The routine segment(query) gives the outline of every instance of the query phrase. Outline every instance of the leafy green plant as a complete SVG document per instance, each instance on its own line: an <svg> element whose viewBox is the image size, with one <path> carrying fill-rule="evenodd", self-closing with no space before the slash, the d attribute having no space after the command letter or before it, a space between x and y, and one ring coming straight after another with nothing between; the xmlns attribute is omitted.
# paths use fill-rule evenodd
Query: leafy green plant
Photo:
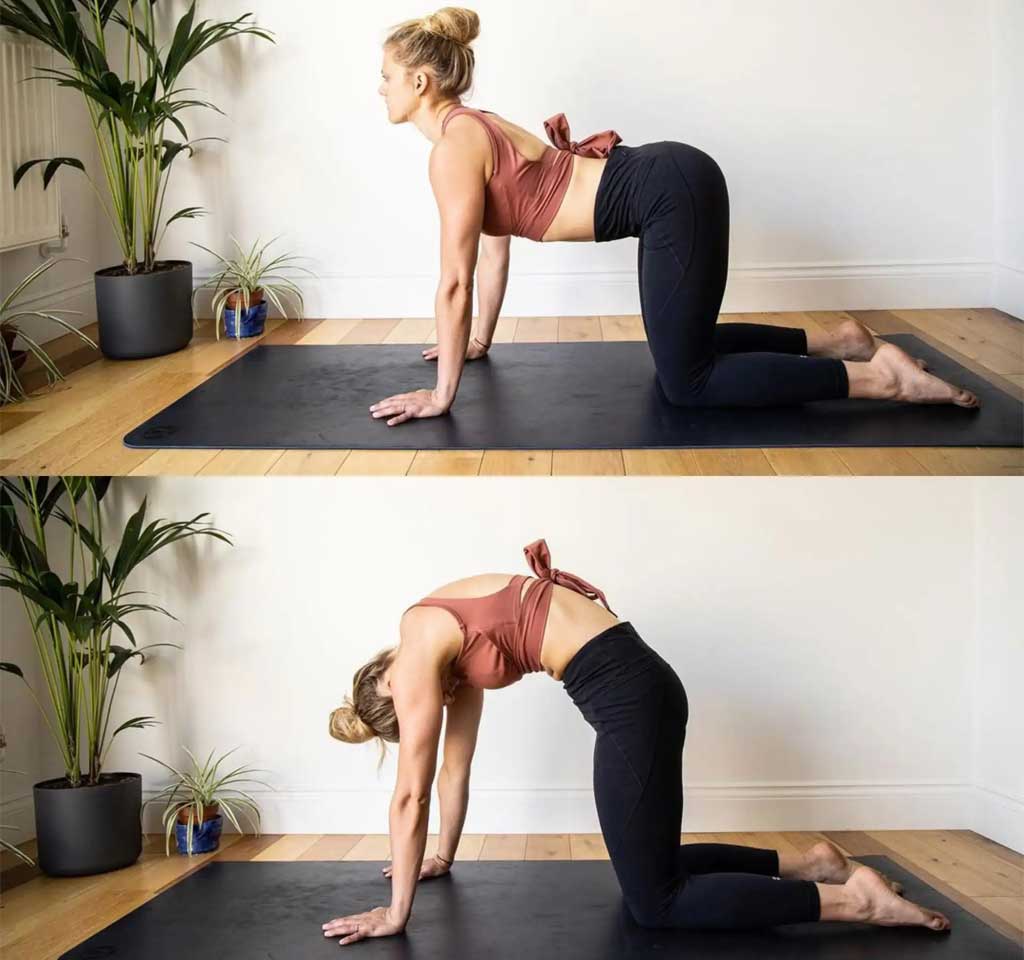
<svg viewBox="0 0 1024 960"><path fill-rule="evenodd" d="M316 276L309 269L292 265L292 261L302 259L293 255L278 256L264 263L264 255L267 248L279 238L275 238L262 246L256 241L247 254L235 237L230 236L239 254L231 258L225 257L199 243L191 243L215 257L220 262L220 272L200 284L193 293L193 313L195 309L195 297L202 289L214 287L213 304L216 335L219 340L224 310L233 295L242 309L237 312L239 317L249 310L254 292L260 290L274 304L287 320L288 315L281 301L293 297L298 307L298 321L303 320L304 302L302 293L293 280L283 275L282 270L293 270ZM236 324L236 336L240 337L241 322Z"/></svg>
<svg viewBox="0 0 1024 960"><path fill-rule="evenodd" d="M20 338L28 352L38 357L51 385L65 378L61 372L40 345L20 328L18 321L25 318L32 317L50 320L74 334L90 346L96 348L97 344L81 331L56 314L81 315L80 311L50 308L38 310L30 310L15 302L25 294L37 280L57 264L70 261L87 262L81 258L69 258L50 259L22 279L0 303L0 405L15 402L24 398L26 394L17 374L9 341L13 344L12 334Z"/></svg>
<svg viewBox="0 0 1024 960"><path fill-rule="evenodd" d="M162 607L132 600L142 592L125 589L131 573L157 552L175 542L197 536L209 536L230 544L227 534L210 525L200 525L209 514L202 513L187 521L154 520L146 526L147 498L126 523L111 561L102 529L100 504L109 487L110 477L0 477L0 554L6 562L0 584L20 596L28 617L54 717L52 721L16 663L0 662L0 671L20 677L35 700L62 755L68 784L73 787L98 784L106 754L116 735L129 728L142 729L158 722L146 715L127 720L110 733L111 713L122 668L134 657L145 663L145 650L178 644L158 643L139 646L128 619L140 611L155 612L177 619ZM68 527L67 572L63 577L51 568L46 526L54 518ZM29 524L23 529L15 504L21 503ZM81 768L83 739L88 773L83 776ZM115 631L130 645L113 643Z"/></svg>
<svg viewBox="0 0 1024 960"><path fill-rule="evenodd" d="M35 866L35 861L21 850L14 844L0 837L0 849L6 850L10 852L23 862L29 866ZM0 824L0 830L18 829L15 826ZM3 773L16 773L20 775L24 775L24 771L6 770L0 770Z"/></svg>
<svg viewBox="0 0 1024 960"><path fill-rule="evenodd" d="M248 773L257 772L257 768L243 766L222 775L217 775L220 765L238 746L213 761L213 751L204 763L200 763L187 747L183 747L192 762L191 770L181 771L163 761L144 753L140 754L168 769L175 775L170 784L157 794L144 802L143 809L150 803L164 801L166 805L162 815L166 838L166 854L170 855L170 840L181 811L188 809L186 832L186 847L188 854L192 853L194 827L201 822L203 808L216 804L238 831L242 834L237 815L238 810L245 811L258 836L259 832L260 813L255 800L248 794L232 785L242 783L258 783L273 789L269 783L248 777Z"/></svg>
<svg viewBox="0 0 1024 960"><path fill-rule="evenodd" d="M209 48L245 33L274 42L271 32L251 24L251 12L231 21L197 21L195 0L177 22L170 44L158 46L156 16L158 0L0 0L0 25L16 29L52 49L68 63L64 68L42 68L34 79L48 79L81 92L87 104L110 199L109 205L80 160L68 157L34 159L22 164L13 175L15 188L33 166L42 164L45 189L62 166L74 168L86 175L117 235L127 274L139 273L139 244L143 272L154 271L158 247L168 226L175 221L203 215L202 207L188 206L168 217L161 230L167 185L172 164L183 154L193 156L195 144L218 137L191 139L180 115L190 108L207 108L223 114L213 103L186 96L193 88L179 86L182 71ZM122 29L125 43L123 75L116 72L108 56L107 30L112 24ZM170 139L175 130L181 139Z"/></svg>

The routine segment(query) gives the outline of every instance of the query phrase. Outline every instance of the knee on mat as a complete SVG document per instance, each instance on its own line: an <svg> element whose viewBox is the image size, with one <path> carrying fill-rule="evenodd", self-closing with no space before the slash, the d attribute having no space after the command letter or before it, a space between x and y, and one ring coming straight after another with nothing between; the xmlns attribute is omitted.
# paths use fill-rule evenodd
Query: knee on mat
<svg viewBox="0 0 1024 960"><path fill-rule="evenodd" d="M628 904L630 913L637 925L644 928L655 929L667 926L665 914L659 906L649 901L633 901Z"/></svg>
<svg viewBox="0 0 1024 960"><path fill-rule="evenodd" d="M658 383L660 392L663 398L671 405L679 407L696 407L701 405L700 393L697 388L679 382L667 383L659 378Z"/></svg>

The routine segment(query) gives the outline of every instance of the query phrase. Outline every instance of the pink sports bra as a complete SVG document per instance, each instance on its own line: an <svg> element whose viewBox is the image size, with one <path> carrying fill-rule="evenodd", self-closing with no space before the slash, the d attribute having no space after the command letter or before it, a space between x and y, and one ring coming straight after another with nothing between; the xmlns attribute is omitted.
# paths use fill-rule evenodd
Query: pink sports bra
<svg viewBox="0 0 1024 960"><path fill-rule="evenodd" d="M562 112L545 121L545 129L555 148L547 148L539 160L531 161L521 156L500 126L486 117L493 112L459 105L450 110L443 120L442 134L452 116L467 112L482 122L492 143L493 173L487 185L482 233L494 236L516 235L540 241L555 217L571 180L574 155L605 158L622 139L613 129L593 135L579 142L571 141L568 121Z"/></svg>
<svg viewBox="0 0 1024 960"><path fill-rule="evenodd" d="M410 607L431 606L445 609L455 617L462 629L464 640L462 648L452 667L453 675L469 686L497 689L519 680L524 673L543 671L540 655L554 584L564 586L594 600L599 600L611 611L603 592L575 575L551 567L549 550L545 541L540 539L524 548L525 557L537 577L521 597L523 583L530 577L515 575L500 591L477 598L426 598Z"/></svg>

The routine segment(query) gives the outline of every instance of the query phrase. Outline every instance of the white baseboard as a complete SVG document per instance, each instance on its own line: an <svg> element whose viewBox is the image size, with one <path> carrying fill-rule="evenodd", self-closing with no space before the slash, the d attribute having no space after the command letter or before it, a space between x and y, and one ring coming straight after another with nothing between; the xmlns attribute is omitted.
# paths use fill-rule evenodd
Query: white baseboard
<svg viewBox="0 0 1024 960"><path fill-rule="evenodd" d="M780 831L968 829L1024 854L1024 801L985 787L954 783L911 783L686 785L681 829L687 833ZM468 833L601 833L591 789L572 790L472 790L464 831ZM255 795L261 811L261 831L267 833L387 834L390 789L343 791L262 791ZM0 822L19 828L4 833L6 839L20 843L35 836L32 794L8 799L0 808ZM162 833L159 805L151 804L145 812L143 826L146 833ZM433 834L439 831L439 810L436 795L432 802L428 829ZM159 789L145 789L144 800L156 795ZM230 824L225 824L225 832L234 832Z"/></svg>
<svg viewBox="0 0 1024 960"><path fill-rule="evenodd" d="M81 311L79 316L58 314L72 326L80 329L96 321L96 305L94 289L94 282L92 278L79 283L59 288L19 302L25 309L52 312L53 308ZM20 327L40 345L68 334L66 329L51 321L33 317L17 321Z"/></svg>
<svg viewBox="0 0 1024 960"><path fill-rule="evenodd" d="M960 783L888 784L719 785L686 787L682 823L683 832L896 829L966 829L969 789ZM600 833L592 789L485 790L472 790L464 831L468 833ZM390 789L347 791L262 791L253 795L261 810L263 833L387 833ZM159 810L152 804L144 821L146 831L160 831ZM429 832L439 831L439 805L435 794L430 811ZM145 798L157 792L146 790Z"/></svg>
<svg viewBox="0 0 1024 960"><path fill-rule="evenodd" d="M994 789L977 784L972 791L970 820L974 831L1020 853L1024 853L1024 799L1013 797Z"/></svg>
<svg viewBox="0 0 1024 960"><path fill-rule="evenodd" d="M6 798L0 805L0 823L15 829L5 829L0 833L6 841L18 845L36 837L33 795L28 793Z"/></svg>
<svg viewBox="0 0 1024 960"><path fill-rule="evenodd" d="M788 264L738 267L731 268L722 312L764 312L818 310L946 308L972 308L992 306L993 264L981 260L925 263L833 264ZM640 311L636 269L605 272L511 273L502 310L508 316L565 316L638 315ZM323 275L300 283L306 302L306 316L339 318L432 317L437 283L436 275L378 276ZM210 316L210 296L206 290L196 300L200 316ZM207 278L197 274L197 284Z"/></svg>
<svg viewBox="0 0 1024 960"><path fill-rule="evenodd" d="M993 272L993 306L1019 319L1024 320L1024 269L1002 264L995 264Z"/></svg>
<svg viewBox="0 0 1024 960"><path fill-rule="evenodd" d="M1024 316L1024 272L990 262L959 262L854 264L789 264L737 267L731 269L722 311L727 313L826 310L966 308L995 306L1015 316ZM640 315L636 270L595 273L512 274L502 309L506 316L563 316ZM432 317L437 280L435 275L382 276L378 277L327 275L301 282L308 317L355 318ZM39 296L26 304L31 308L60 307L83 311L81 316L69 319L79 328L97 319L92 279ZM32 320L24 322L25 331L44 344L65 332L50 322ZM197 315L205 317L212 315L208 290L197 296ZM196 284L208 278L197 273Z"/></svg>

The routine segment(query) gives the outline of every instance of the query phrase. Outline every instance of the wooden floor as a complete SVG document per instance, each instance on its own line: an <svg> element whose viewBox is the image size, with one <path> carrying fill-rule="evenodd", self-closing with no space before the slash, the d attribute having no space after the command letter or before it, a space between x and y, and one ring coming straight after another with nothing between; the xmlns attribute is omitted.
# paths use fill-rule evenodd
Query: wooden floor
<svg viewBox="0 0 1024 960"><path fill-rule="evenodd" d="M427 343L434 341L433 319L271 321L263 338L244 341L215 340L207 320L188 349L170 356L141 361L110 361L64 337L52 347L63 369L72 370L68 381L51 390L44 388L26 402L0 410L0 472L7 474L158 475L295 474L392 475L1019 475L1024 473L1024 451L1018 448L858 448L564 451L462 451L130 450L123 445L122 436L258 344ZM743 321L828 329L854 315L878 334L913 333L1015 397L1024 400L1024 323L994 309L825 312L722 315L721 322ZM500 342L643 340L642 320L636 316L501 319L496 338Z"/></svg>
<svg viewBox="0 0 1024 960"><path fill-rule="evenodd" d="M27 866L13 866L0 875L0 956L29 960L52 960L216 858L224 860L317 860L382 861L390 858L387 835L265 835L258 837L224 834L219 852L189 858L173 853L165 857L163 835L147 835L142 856L134 866L107 874L78 878L50 878ZM970 831L881 831L877 832L809 832L682 834L681 842L721 842L799 852L826 836L852 857L883 854L1004 935L1024 947L1024 856ZM460 860L579 860L608 859L600 834L463 835L456 857L455 872ZM437 836L430 836L426 855L436 851ZM34 842L25 845L26 852L34 855ZM370 884L376 875L376 868L366 876Z"/></svg>

